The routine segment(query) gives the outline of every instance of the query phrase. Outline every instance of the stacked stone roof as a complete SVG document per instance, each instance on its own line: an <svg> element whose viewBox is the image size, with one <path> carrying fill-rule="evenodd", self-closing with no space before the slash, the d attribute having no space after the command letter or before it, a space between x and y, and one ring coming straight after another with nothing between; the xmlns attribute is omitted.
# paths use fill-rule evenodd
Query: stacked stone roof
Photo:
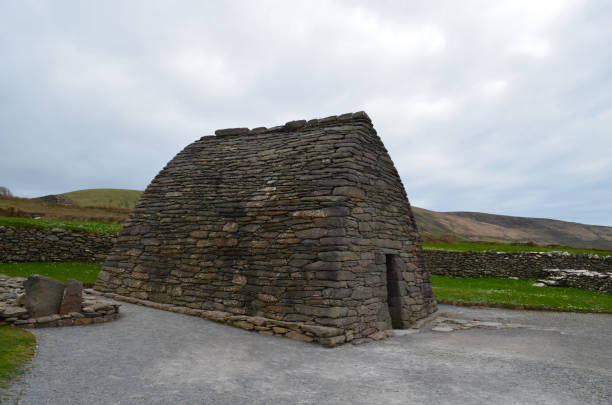
<svg viewBox="0 0 612 405"><path fill-rule="evenodd" d="M435 311L435 303L424 263L417 229L403 185L386 149L365 112L360 112L307 121L302 120L271 128L235 128L216 131L216 136L206 136L187 146L154 178L125 224L100 274L96 288L102 291L159 303L307 325L316 325L341 330L346 341L378 336L392 327L405 327Z"/></svg>

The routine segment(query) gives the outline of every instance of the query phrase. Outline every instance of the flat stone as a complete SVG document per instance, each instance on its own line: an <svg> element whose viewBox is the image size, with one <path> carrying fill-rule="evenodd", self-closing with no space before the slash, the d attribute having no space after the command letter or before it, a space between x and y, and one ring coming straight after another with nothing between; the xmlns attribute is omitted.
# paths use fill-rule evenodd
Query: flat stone
<svg viewBox="0 0 612 405"><path fill-rule="evenodd" d="M332 337L341 335L345 332L342 329L315 325L302 325L301 328L304 332L312 333L314 335L318 337Z"/></svg>
<svg viewBox="0 0 612 405"><path fill-rule="evenodd" d="M64 285L56 280L40 275L31 275L24 283L24 287L26 292L25 305L31 318L37 318L58 313L62 301L64 290Z"/></svg>
<svg viewBox="0 0 612 405"><path fill-rule="evenodd" d="M235 135L241 135L250 133L249 128L228 128L226 129L219 129L215 131L215 135L219 137Z"/></svg>
<svg viewBox="0 0 612 405"><path fill-rule="evenodd" d="M4 308L1 312L3 317L7 318L12 317L19 317L28 313L28 310L22 307L9 306L9 307Z"/></svg>
<svg viewBox="0 0 612 405"><path fill-rule="evenodd" d="M362 189L352 186L342 186L334 188L332 195L341 195L356 198L363 198L365 197L365 193Z"/></svg>
<svg viewBox="0 0 612 405"><path fill-rule="evenodd" d="M488 327L497 328L502 327L502 323L498 322L475 322L476 326L483 327Z"/></svg>
<svg viewBox="0 0 612 405"><path fill-rule="evenodd" d="M291 339L303 342L312 342L313 338L295 331L288 332L285 336Z"/></svg>
<svg viewBox="0 0 612 405"><path fill-rule="evenodd" d="M322 252L317 255L323 261L329 261L333 262L337 261L341 261L358 260L359 258L355 253L347 251L334 251L330 252Z"/></svg>
<svg viewBox="0 0 612 405"><path fill-rule="evenodd" d="M56 321L61 319L61 316L58 314L52 314L54 315L50 315L39 317L36 318L36 323L44 323Z"/></svg>
<svg viewBox="0 0 612 405"><path fill-rule="evenodd" d="M343 343L347 340L345 335L340 335L338 336L320 338L318 342L322 345L325 346L330 347L334 347Z"/></svg>
<svg viewBox="0 0 612 405"><path fill-rule="evenodd" d="M252 323L245 321L240 320L242 321L238 321L231 323L235 326L243 329L250 330L254 329L254 325Z"/></svg>
<svg viewBox="0 0 612 405"><path fill-rule="evenodd" d="M294 121L290 121L285 124L285 128L288 130L296 130L306 125L307 121L305 120L296 120Z"/></svg>
<svg viewBox="0 0 612 405"><path fill-rule="evenodd" d="M434 327L430 330L437 332L451 332L455 329L454 328L447 326L438 326Z"/></svg>
<svg viewBox="0 0 612 405"><path fill-rule="evenodd" d="M387 336L385 331L379 331L369 335L368 334L368 338L375 340L381 340L387 337Z"/></svg>

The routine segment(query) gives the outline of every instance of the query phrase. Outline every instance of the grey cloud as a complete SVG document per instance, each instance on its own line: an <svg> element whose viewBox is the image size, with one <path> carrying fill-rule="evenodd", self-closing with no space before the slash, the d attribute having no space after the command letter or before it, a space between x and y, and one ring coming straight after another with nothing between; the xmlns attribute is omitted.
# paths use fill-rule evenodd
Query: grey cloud
<svg viewBox="0 0 612 405"><path fill-rule="evenodd" d="M526 216L539 216L612 225L612 135L612 99L610 7L607 2L383 2L330 1L312 2L138 2L73 2L4 2L0 4L0 144L0 183L19 195L32 196L92 187L144 188L161 167L186 144L221 127L275 125L285 121L366 109L391 153L413 204L436 210L470 210Z"/></svg>

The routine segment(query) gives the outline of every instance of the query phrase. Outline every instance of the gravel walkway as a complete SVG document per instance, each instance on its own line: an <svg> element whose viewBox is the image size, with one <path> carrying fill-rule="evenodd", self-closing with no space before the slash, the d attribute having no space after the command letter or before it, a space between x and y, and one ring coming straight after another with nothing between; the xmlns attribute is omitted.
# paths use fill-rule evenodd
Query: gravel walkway
<svg viewBox="0 0 612 405"><path fill-rule="evenodd" d="M262 335L188 316L123 303L121 319L107 324L34 330L41 347L31 372L12 389L20 393L23 404L415 404L610 404L612 400L612 315L601 315L463 308L441 305L442 314L466 326L466 320L478 319L476 327L448 332L456 322L450 321L419 331L398 331L402 334L385 341L359 346L347 345L333 349Z"/></svg>

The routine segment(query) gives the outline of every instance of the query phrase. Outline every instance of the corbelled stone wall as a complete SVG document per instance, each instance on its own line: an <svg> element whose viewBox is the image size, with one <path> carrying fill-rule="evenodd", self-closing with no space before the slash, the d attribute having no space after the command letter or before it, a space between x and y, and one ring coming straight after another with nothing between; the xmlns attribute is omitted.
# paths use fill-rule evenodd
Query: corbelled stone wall
<svg viewBox="0 0 612 405"><path fill-rule="evenodd" d="M127 221L99 276L96 288L107 293L198 309L343 329L346 341L364 339L392 326L405 327L436 310L413 215L398 173L367 115L363 112L307 121L295 121L273 128L219 130L216 136L206 136L185 148L153 180Z"/></svg>
<svg viewBox="0 0 612 405"><path fill-rule="evenodd" d="M583 269L606 273L612 272L612 256L604 256L555 252L457 252L426 250L424 254L427 267L430 273L458 277L507 277L534 278L545 277L549 274L544 269Z"/></svg>
<svg viewBox="0 0 612 405"><path fill-rule="evenodd" d="M95 234L86 232L55 228L51 229L43 229L20 227L0 226L0 262L33 262L56 261L103 262L115 241L116 235Z"/></svg>

